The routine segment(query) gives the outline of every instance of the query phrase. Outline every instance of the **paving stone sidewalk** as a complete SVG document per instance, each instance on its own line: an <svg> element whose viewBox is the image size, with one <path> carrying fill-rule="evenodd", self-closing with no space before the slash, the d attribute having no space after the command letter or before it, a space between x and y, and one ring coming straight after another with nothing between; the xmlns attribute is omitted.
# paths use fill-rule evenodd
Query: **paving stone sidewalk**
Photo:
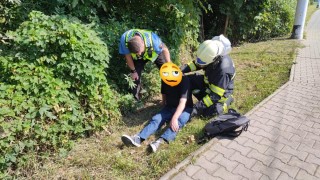
<svg viewBox="0 0 320 180"><path fill-rule="evenodd" d="M266 99L245 115L251 120L248 131L233 139L219 139L215 138L203 146L166 174L161 179L165 180L169 179L178 180L209 180L228 179L232 180L241 179L251 179L255 180L270 179L285 179L320 180L320 10L316 10L305 29L306 33L306 39L301 42L306 46L299 50L295 63L292 68L289 82L288 82Z"/></svg>

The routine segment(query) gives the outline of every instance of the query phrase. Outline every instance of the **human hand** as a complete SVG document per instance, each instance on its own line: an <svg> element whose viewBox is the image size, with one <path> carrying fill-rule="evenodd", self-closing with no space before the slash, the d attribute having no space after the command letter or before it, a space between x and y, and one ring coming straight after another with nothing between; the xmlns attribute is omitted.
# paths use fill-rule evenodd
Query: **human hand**
<svg viewBox="0 0 320 180"><path fill-rule="evenodd" d="M137 72L133 72L135 73L131 73L131 76L132 80L138 80L139 78L139 76Z"/></svg>
<svg viewBox="0 0 320 180"><path fill-rule="evenodd" d="M173 131L176 132L179 130L178 120L176 119L172 119L170 123L170 126Z"/></svg>

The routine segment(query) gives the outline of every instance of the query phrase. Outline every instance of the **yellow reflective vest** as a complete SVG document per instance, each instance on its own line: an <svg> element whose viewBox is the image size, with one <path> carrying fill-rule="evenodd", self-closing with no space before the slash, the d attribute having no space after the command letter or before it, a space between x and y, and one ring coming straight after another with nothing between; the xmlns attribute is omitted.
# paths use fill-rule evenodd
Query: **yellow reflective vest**
<svg viewBox="0 0 320 180"><path fill-rule="evenodd" d="M158 54L154 51L152 37L152 31L139 29L131 29L126 35L125 40L126 46L128 46L127 44L128 42L134 35L139 34L142 38L144 41L144 42L146 49L145 53L143 55L143 59L145 60L149 60L153 62L158 58ZM136 54L135 53L131 53L132 56L134 60L138 59Z"/></svg>

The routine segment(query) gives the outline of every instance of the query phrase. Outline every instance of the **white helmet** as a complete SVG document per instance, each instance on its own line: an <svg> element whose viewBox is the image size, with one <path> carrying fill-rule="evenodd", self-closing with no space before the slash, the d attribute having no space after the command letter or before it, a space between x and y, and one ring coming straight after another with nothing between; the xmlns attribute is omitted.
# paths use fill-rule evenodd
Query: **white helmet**
<svg viewBox="0 0 320 180"><path fill-rule="evenodd" d="M222 54L224 48L223 43L217 40L207 40L200 44L200 45L197 51L197 54L196 65L200 67L204 67L213 62L218 58L215 58Z"/></svg>
<svg viewBox="0 0 320 180"><path fill-rule="evenodd" d="M230 53L232 49L231 44L231 43L228 38L227 38L222 34L218 36L215 36L211 39L213 40L217 40L221 42L222 42L223 46L224 44L224 49L221 55L226 55Z"/></svg>

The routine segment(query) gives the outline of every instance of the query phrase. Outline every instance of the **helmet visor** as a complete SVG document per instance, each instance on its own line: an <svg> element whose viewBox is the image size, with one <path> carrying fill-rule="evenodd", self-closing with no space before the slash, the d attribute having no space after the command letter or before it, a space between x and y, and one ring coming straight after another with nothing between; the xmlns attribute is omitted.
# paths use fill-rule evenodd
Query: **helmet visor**
<svg viewBox="0 0 320 180"><path fill-rule="evenodd" d="M204 67L209 64L203 61L199 58L196 59L196 64L200 67Z"/></svg>

